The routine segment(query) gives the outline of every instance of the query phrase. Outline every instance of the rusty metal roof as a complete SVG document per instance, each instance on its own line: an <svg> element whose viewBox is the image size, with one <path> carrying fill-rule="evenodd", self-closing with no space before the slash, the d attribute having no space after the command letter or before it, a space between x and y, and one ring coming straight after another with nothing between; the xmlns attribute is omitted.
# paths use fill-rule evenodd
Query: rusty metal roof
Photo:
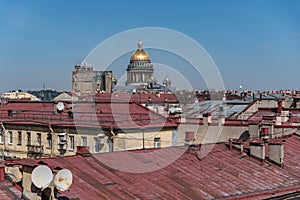
<svg viewBox="0 0 300 200"><path fill-rule="evenodd" d="M5 182L0 182L0 199L5 200L11 200L20 199L22 194L22 192L18 189L16 188L19 188L12 184L14 183L8 181L8 180L3 181Z"/></svg>
<svg viewBox="0 0 300 200"><path fill-rule="evenodd" d="M122 126L122 129L131 128L139 128L142 126L151 128L164 127L173 127L178 125L173 122L154 112L143 106L133 102L113 102L109 101L99 102L88 102L78 102L73 104L73 107L66 107L62 113L54 113L56 103L50 102L10 102L4 105L0 109L0 121L7 124L16 124L51 125L74 127L75 126L74 119L76 120L76 126L91 127L113 128L118 129ZM70 113L72 113L72 117L70 117Z"/></svg>
<svg viewBox="0 0 300 200"><path fill-rule="evenodd" d="M299 189L300 181L300 137L295 134L290 137L285 139L285 167L281 168L269 162L262 163L254 158L240 154L240 152L235 150L231 151L223 144L209 145L202 145L200 154L212 148L208 155L200 159L199 153L191 148L183 153L177 160L169 165L152 172L142 173L130 173L109 167L112 163L121 165L134 166L138 166L141 164L147 166L154 162L160 163L167 159L174 158L178 152L183 150L183 147L160 149L161 158L152 161L147 154L157 150L139 150L127 152L117 152L92 155L88 157L76 156L62 157L34 160L34 163L27 162L28 159L9 161L7 162L11 164L29 164L34 166L41 160L52 168L66 168L72 171L74 179L70 191L59 194L70 198L91 199L202 199L227 198L238 199L242 197L245 199L260 199L273 196L278 192L282 194ZM134 167L131 170L138 172L140 168Z"/></svg>

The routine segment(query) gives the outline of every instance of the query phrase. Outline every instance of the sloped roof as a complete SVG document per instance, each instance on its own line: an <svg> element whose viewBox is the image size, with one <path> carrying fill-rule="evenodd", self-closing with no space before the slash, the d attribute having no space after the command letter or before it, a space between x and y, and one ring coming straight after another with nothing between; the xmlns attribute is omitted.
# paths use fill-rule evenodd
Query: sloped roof
<svg viewBox="0 0 300 200"><path fill-rule="evenodd" d="M60 194L70 198L91 199L212 199L216 198L249 199L260 199L295 191L300 188L300 156L300 137L295 134L290 137L285 139L285 165L283 169L266 161L264 164L254 158L248 156L242 155L237 151L231 151L226 147L224 143L212 145L202 145L201 152L205 152L212 148L208 155L200 159L194 146L188 150L184 150L184 147L174 147L159 150L160 158L151 160L147 154L156 151L155 149L126 152L116 152L93 155L89 157L75 156L33 160L36 164L41 160L52 168L57 166L71 170L74 178L73 183L69 191ZM174 158L183 149L183 153L177 160L165 167L152 172L140 173L131 173L125 172L108 167L114 162L120 165L137 166L141 164L146 166L157 162L161 164L166 159ZM9 161L7 162L13 164L26 164L28 159ZM135 166L131 170L140 171Z"/></svg>
<svg viewBox="0 0 300 200"><path fill-rule="evenodd" d="M7 200L11 200L20 199L22 194L22 192L15 187L12 183L7 180L3 181L5 182L0 182L0 199Z"/></svg>
<svg viewBox="0 0 300 200"><path fill-rule="evenodd" d="M52 102L10 102L3 105L0 109L0 121L7 124L27 124L40 125L44 124L46 125L69 126L75 126L76 121L76 126L91 127L99 127L108 128L112 127L116 129L123 128L140 128L141 126L150 128L163 127L172 127L177 126L177 124L152 111L147 108L136 103L123 101L124 102L113 102L109 101L99 102L88 101L84 102L73 102L70 108L67 105L62 113L55 113L55 104ZM8 112L12 112L9 117ZM73 117L70 117L70 113L72 113Z"/></svg>
<svg viewBox="0 0 300 200"><path fill-rule="evenodd" d="M197 103L186 105L183 109L183 115L187 118L197 118L201 117L202 114L207 113L211 113L212 118L218 118L218 117L220 113L220 109L222 106L222 112L226 118L234 118L244 110L250 103L250 102L238 100L223 101L219 100L213 100L211 101L204 101Z"/></svg>

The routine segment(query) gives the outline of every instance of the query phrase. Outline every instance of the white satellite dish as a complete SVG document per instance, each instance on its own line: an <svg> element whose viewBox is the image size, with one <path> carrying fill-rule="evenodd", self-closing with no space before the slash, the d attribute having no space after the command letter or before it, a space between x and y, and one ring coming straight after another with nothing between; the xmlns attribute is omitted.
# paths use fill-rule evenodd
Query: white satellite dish
<svg viewBox="0 0 300 200"><path fill-rule="evenodd" d="M172 113L175 113L176 109L173 107L172 107L168 110Z"/></svg>
<svg viewBox="0 0 300 200"><path fill-rule="evenodd" d="M31 176L31 179L34 185L38 188L44 189L45 188L49 186L53 179L53 175L51 170L48 166L42 165L43 166L39 166L34 169Z"/></svg>
<svg viewBox="0 0 300 200"><path fill-rule="evenodd" d="M56 107L57 107L57 110L61 112L64 110L64 104L61 102L59 102Z"/></svg>
<svg viewBox="0 0 300 200"><path fill-rule="evenodd" d="M59 171L56 175L54 179L54 186L55 186L57 190L61 191L65 191L69 189L72 183L73 177L71 171L67 169L63 169Z"/></svg>

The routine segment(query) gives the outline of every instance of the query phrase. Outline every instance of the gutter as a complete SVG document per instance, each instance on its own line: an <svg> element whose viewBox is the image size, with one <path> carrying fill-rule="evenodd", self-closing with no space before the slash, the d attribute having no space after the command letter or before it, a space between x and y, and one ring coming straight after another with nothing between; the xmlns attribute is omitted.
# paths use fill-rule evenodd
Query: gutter
<svg viewBox="0 0 300 200"><path fill-rule="evenodd" d="M4 123L0 123L0 125L3 130L3 137L4 151L6 148L6 130L3 124Z"/></svg>
<svg viewBox="0 0 300 200"><path fill-rule="evenodd" d="M51 153L50 157L53 157L54 153L54 137L55 139L54 135L54 131L51 126L50 122L48 126L48 127L51 132L51 138L52 136L51 140L52 138L51 149Z"/></svg>

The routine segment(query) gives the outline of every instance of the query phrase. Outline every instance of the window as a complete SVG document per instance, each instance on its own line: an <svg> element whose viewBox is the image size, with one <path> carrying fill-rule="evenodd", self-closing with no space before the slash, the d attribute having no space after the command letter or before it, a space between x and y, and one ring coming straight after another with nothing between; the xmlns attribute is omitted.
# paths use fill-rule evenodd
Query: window
<svg viewBox="0 0 300 200"><path fill-rule="evenodd" d="M178 144L178 133L177 129L173 129L172 132L172 146L177 146Z"/></svg>
<svg viewBox="0 0 300 200"><path fill-rule="evenodd" d="M108 138L107 140L109 151L109 152L113 152L113 139L112 138Z"/></svg>
<svg viewBox="0 0 300 200"><path fill-rule="evenodd" d="M27 145L31 145L31 132L27 132Z"/></svg>
<svg viewBox="0 0 300 200"><path fill-rule="evenodd" d="M160 138L154 138L154 148L160 148Z"/></svg>
<svg viewBox="0 0 300 200"><path fill-rule="evenodd" d="M4 140L4 131L2 129L0 132L0 143L3 144Z"/></svg>
<svg viewBox="0 0 300 200"><path fill-rule="evenodd" d="M41 137L41 133L37 133L37 142L40 147L42 144Z"/></svg>
<svg viewBox="0 0 300 200"><path fill-rule="evenodd" d="M9 144L12 144L13 142L13 135L12 131L7 132L9 133Z"/></svg>
<svg viewBox="0 0 300 200"><path fill-rule="evenodd" d="M17 145L22 145L22 132L20 131L18 131L18 141Z"/></svg>
<svg viewBox="0 0 300 200"><path fill-rule="evenodd" d="M70 150L74 150L74 136L69 136L70 142L69 148Z"/></svg>
<svg viewBox="0 0 300 200"><path fill-rule="evenodd" d="M83 136L82 139L82 146L87 146L87 137Z"/></svg>
<svg viewBox="0 0 300 200"><path fill-rule="evenodd" d="M47 134L47 146L48 148L52 148L52 134L48 133L50 134Z"/></svg>
<svg viewBox="0 0 300 200"><path fill-rule="evenodd" d="M99 153L102 148L104 144L104 137L96 137L95 140L95 153Z"/></svg>

